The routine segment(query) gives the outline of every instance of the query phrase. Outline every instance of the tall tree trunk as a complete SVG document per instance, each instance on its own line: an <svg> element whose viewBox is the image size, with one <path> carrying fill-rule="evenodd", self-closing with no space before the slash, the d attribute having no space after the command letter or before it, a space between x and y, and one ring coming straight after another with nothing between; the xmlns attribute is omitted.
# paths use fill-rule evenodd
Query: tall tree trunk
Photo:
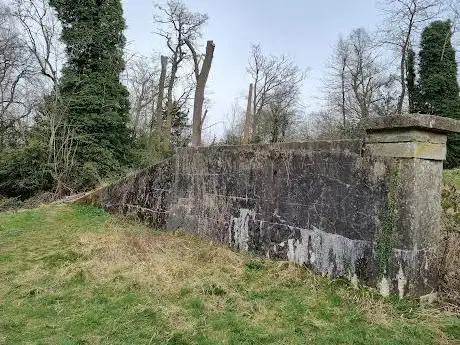
<svg viewBox="0 0 460 345"><path fill-rule="evenodd" d="M346 98L345 81L345 77L346 61L344 61L342 66L341 81L342 102L341 106L343 121L343 125L344 131L346 128L346 111L345 106Z"/></svg>
<svg viewBox="0 0 460 345"><path fill-rule="evenodd" d="M398 101L397 108L397 114L402 114L402 110L405 96L406 92L406 63L407 51L409 47L412 31L414 20L415 13L412 13L410 19L407 32L402 46L400 66L401 91Z"/></svg>
<svg viewBox="0 0 460 345"><path fill-rule="evenodd" d="M275 110L272 121L272 128L271 132L272 136L270 141L271 143L275 143L278 142L279 138L279 124L280 124L278 111Z"/></svg>
<svg viewBox="0 0 460 345"><path fill-rule="evenodd" d="M152 127L150 133L151 135L152 133L154 124L157 123L158 125L162 124L162 118L163 104L165 84L167 64L168 58L169 57L161 55L161 69L159 81L157 101L155 112L152 117L152 123L151 121ZM168 94L168 100L169 98L169 92Z"/></svg>
<svg viewBox="0 0 460 345"><path fill-rule="evenodd" d="M198 83L194 95L194 105L192 121L192 146L196 147L201 146L201 134L202 124L201 126L202 109L204 101L204 90L205 90L204 86L198 86Z"/></svg>
<svg viewBox="0 0 460 345"><path fill-rule="evenodd" d="M401 91L400 95L398 99L397 110L397 114L402 114L402 109L404 101L406 90L406 81L405 79L406 75L405 71L406 61L406 48L402 48L402 54L400 64L400 76L401 82L400 80L401 87Z"/></svg>
<svg viewBox="0 0 460 345"><path fill-rule="evenodd" d="M255 79L254 83L253 92L253 105L252 112L253 110L252 125L252 138L258 134L257 131L258 116L257 107L257 99L258 93L257 95L258 89L258 75Z"/></svg>
<svg viewBox="0 0 460 345"><path fill-rule="evenodd" d="M202 123L204 119L203 112L204 95L206 83L208 78L213 58L215 46L213 41L207 41L206 52L204 60L200 72L197 53L189 40L184 40L191 51L194 62L195 68L194 68L196 80L196 84L194 102L194 107L192 121L192 146L201 146L201 139Z"/></svg>
<svg viewBox="0 0 460 345"><path fill-rule="evenodd" d="M409 113L417 113L416 104L416 98L415 76L416 78L415 71L415 54L411 47L407 50L406 67L406 76L407 88L409 107Z"/></svg>
<svg viewBox="0 0 460 345"><path fill-rule="evenodd" d="M174 85L178 68L175 57L172 62L171 73L169 83L167 91L167 100L166 115L165 136L165 140L169 148L171 140L172 119L173 113L173 93Z"/></svg>
<svg viewBox="0 0 460 345"><path fill-rule="evenodd" d="M253 85L254 84L250 83L249 87L247 103L247 107L245 117L245 121L243 135L243 143L245 144L249 144L250 140L250 132L252 124L252 113L251 109L252 101Z"/></svg>

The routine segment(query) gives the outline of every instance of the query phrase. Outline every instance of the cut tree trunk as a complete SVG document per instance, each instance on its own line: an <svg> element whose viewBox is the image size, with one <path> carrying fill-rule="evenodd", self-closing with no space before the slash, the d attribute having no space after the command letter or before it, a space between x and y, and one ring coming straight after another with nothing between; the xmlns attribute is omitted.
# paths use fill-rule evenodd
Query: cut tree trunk
<svg viewBox="0 0 460 345"><path fill-rule="evenodd" d="M251 133L250 132L252 124L252 109L251 111L252 102L253 84L251 83L250 82L248 94L247 107L245 117L245 121L243 135L243 143L248 145L251 139L250 137Z"/></svg>
<svg viewBox="0 0 460 345"><path fill-rule="evenodd" d="M213 58L215 46L213 41L207 41L206 52L204 60L200 71L197 54L193 46L189 40L185 41L191 52L194 61L195 69L196 85L194 99L194 105L192 121L192 146L201 146L202 123L204 119L203 112L204 95L206 83L208 78Z"/></svg>

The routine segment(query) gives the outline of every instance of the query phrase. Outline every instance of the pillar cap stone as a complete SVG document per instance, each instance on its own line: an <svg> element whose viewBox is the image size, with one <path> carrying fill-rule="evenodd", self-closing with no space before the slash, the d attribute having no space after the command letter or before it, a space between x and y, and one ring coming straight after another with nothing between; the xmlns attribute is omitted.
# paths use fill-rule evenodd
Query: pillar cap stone
<svg viewBox="0 0 460 345"><path fill-rule="evenodd" d="M404 114L400 115L374 117L364 120L364 127L367 133L379 132L380 131L408 129L409 130L414 129L418 130L444 134L455 133L460 133L460 120L452 119L452 118L421 114Z"/></svg>

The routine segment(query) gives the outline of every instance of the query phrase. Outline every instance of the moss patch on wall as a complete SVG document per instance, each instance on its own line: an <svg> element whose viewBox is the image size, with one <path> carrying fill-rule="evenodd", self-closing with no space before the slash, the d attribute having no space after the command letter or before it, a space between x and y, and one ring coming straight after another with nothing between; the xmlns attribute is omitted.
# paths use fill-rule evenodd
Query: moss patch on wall
<svg viewBox="0 0 460 345"><path fill-rule="evenodd" d="M395 244L395 239L394 237L397 214L397 191L399 178L398 173L398 168L393 162L389 167L390 171L389 178L388 203L387 206L381 214L379 218L379 226L377 230L376 243L376 251L377 269L379 276L385 275L388 271L388 269Z"/></svg>

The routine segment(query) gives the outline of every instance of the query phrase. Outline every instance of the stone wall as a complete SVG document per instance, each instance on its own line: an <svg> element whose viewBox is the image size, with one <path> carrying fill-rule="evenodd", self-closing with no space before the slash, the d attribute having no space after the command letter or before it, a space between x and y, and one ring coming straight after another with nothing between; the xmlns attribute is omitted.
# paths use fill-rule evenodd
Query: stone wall
<svg viewBox="0 0 460 345"><path fill-rule="evenodd" d="M324 275L349 278L352 283L377 286L384 295L394 292L402 296L409 294L419 296L435 292L438 285L436 247L439 238L440 198L443 154L445 155L445 129L438 123L429 127L407 116L404 123L397 116L392 127L378 120L370 126L367 140L325 141L265 145L219 146L183 149L170 159L86 196L79 201L100 205L111 211L139 217L154 226L170 230L180 229L231 245L238 250L251 251L269 258L294 261Z"/></svg>

